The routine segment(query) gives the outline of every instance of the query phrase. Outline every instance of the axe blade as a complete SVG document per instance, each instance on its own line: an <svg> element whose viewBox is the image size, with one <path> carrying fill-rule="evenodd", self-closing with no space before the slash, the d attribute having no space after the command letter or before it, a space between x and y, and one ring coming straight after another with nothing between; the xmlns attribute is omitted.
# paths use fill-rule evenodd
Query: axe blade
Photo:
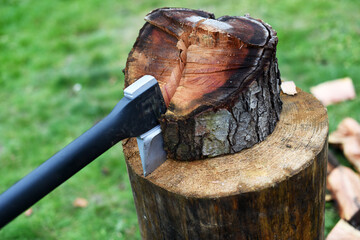
<svg viewBox="0 0 360 240"><path fill-rule="evenodd" d="M160 125L158 125L153 128L139 136L137 139L138 146L142 163L144 176L146 176L154 171L158 167L166 160L166 153L163 147L163 137L162 137ZM157 80L152 75L146 75L136 81L131 85L124 90L124 96L130 99L134 99L145 89L152 85L157 84Z"/></svg>
<svg viewBox="0 0 360 240"><path fill-rule="evenodd" d="M137 136L137 141L139 149L142 164L143 168L143 172L144 176L146 176L151 173L159 167L162 163L166 161L166 153L163 147L163 139L161 131L160 124L152 129L138 137Z"/></svg>

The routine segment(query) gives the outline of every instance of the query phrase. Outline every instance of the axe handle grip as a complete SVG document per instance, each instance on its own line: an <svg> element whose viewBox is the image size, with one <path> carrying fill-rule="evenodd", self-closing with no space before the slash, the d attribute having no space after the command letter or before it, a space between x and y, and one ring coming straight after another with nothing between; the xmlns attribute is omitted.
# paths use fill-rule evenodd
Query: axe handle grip
<svg viewBox="0 0 360 240"><path fill-rule="evenodd" d="M119 119L107 117L69 144L11 187L6 191L0 195L0 229L31 206L64 182L119 141L127 136L117 134L111 130L119 123Z"/></svg>
<svg viewBox="0 0 360 240"><path fill-rule="evenodd" d="M156 126L159 118L166 108L158 85L156 84L140 95L133 99L129 99L125 97L116 105L112 112L101 121L54 155L37 168L0 195L0 229L34 204L68 179L103 153L117 143L125 138L138 136Z"/></svg>

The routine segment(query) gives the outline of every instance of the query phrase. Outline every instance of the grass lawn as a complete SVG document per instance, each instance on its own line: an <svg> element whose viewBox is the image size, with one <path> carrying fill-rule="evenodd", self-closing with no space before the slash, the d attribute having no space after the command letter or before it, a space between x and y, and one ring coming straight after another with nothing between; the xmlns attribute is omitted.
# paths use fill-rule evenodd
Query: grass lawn
<svg viewBox="0 0 360 240"><path fill-rule="evenodd" d="M360 5L358 0L318 0L314 1L294 0L279 1L271 0L245 0L239 1L191 0L176 1L116 0L59 1L1 0L0 6L0 193L6 189L107 114L122 96L123 80L122 72L129 52L144 21L143 17L153 9L166 6L174 6L208 10L217 16L250 14L267 22L278 32L279 41L277 53L281 74L284 79L295 81L297 85L307 91L311 86L327 80L348 76L353 79L358 94L360 94ZM135 208L120 144L109 151L39 202L33 208L33 214L29 217L22 215L0 231L0 239L140 239ZM331 132L343 118L349 116L360 121L359 99L328 107ZM332 228L339 218L333 205L329 202L326 206L326 234ZM77 196L85 198L89 201L88 207L79 210L71 205Z"/></svg>

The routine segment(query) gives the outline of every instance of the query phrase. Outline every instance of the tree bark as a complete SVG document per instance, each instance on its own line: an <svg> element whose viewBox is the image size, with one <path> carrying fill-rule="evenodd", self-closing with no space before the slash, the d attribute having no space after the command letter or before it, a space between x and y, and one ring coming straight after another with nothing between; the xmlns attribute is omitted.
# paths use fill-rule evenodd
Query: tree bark
<svg viewBox="0 0 360 240"><path fill-rule="evenodd" d="M304 239L324 239L324 217L328 122L326 110L314 97L298 89L298 94L293 96L282 95L283 109L278 123L273 133L260 143L250 148L234 154L194 161L178 161L169 159L151 174L146 177L142 175L141 162L135 139L129 139L123 146L129 175L137 211L141 235L143 239Z"/></svg>
<svg viewBox="0 0 360 240"><path fill-rule="evenodd" d="M170 158L181 160L191 160L211 157L238 152L264 140L274 129L281 111L280 88L280 75L277 64L276 53L277 38L276 33L270 26L262 21L247 16L243 17L232 17L226 16L215 19L213 14L198 10L165 8L153 11L144 18L147 22L141 30L133 48L130 53L125 70L125 87L143 75L148 74L153 75L159 82L164 97L169 107L160 121L164 138L164 147Z"/></svg>

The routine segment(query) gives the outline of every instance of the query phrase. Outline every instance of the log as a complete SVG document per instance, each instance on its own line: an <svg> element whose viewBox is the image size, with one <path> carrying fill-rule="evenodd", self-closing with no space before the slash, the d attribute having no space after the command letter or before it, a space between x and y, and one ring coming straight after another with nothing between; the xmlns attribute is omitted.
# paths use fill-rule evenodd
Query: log
<svg viewBox="0 0 360 240"><path fill-rule="evenodd" d="M332 132L329 137L329 144L335 147L337 147L343 150L344 154L347 159L354 167L360 173L360 125L355 119L351 118L344 118L339 124L336 131Z"/></svg>
<svg viewBox="0 0 360 240"><path fill-rule="evenodd" d="M168 110L160 120L164 138L164 147L169 157L178 160L194 160L238 152L264 140L274 129L281 111L280 88L280 74L278 68L276 56L276 47L278 40L275 31L267 24L260 20L249 17L234 17L226 16L215 19L214 15L204 11L174 8L161 8L153 11L145 17L146 23L140 31L139 35L129 55L125 70L125 88L145 74L153 75L159 82Z"/></svg>
<svg viewBox="0 0 360 240"><path fill-rule="evenodd" d="M304 239L324 239L325 184L326 176L328 121L326 110L319 101L309 94L297 89L298 94L294 96L282 95L283 109L275 130L264 141L238 153L193 161L178 161L170 158L151 174L146 177L143 176L141 162L135 139L129 139L123 146L127 167L136 207L141 235L143 239Z"/></svg>
<svg viewBox="0 0 360 240"><path fill-rule="evenodd" d="M351 169L347 167L340 165L333 169L327 178L327 186L331 193L334 199L336 200L339 211L340 217L345 220L350 220L356 212L360 211L360 176Z"/></svg>
<svg viewBox="0 0 360 240"><path fill-rule="evenodd" d="M356 229L347 222L342 219L339 220L339 221L332 230L327 237L326 240L351 240L360 239L360 231Z"/></svg>

